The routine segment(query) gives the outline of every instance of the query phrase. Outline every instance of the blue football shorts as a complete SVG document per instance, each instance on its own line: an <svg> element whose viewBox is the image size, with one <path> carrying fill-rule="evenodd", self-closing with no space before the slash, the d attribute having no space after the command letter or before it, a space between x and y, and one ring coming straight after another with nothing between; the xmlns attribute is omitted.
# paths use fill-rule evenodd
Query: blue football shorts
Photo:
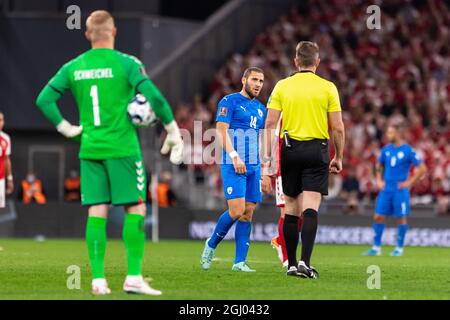
<svg viewBox="0 0 450 320"><path fill-rule="evenodd" d="M395 190L384 190L379 193L376 203L375 213L381 215L390 216L394 216L400 218L405 216L409 216L410 212L410 194L409 189L399 189Z"/></svg>
<svg viewBox="0 0 450 320"><path fill-rule="evenodd" d="M246 202L260 203L262 200L261 177L260 165L246 165L247 172L244 174L237 174L234 169L233 165L225 164L221 166L221 171L223 187L226 200L241 198L245 198Z"/></svg>

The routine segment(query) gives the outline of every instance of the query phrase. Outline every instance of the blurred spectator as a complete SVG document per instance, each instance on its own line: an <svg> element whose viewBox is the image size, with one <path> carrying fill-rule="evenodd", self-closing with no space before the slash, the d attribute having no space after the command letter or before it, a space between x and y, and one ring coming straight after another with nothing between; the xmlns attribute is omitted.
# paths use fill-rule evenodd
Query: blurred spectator
<svg viewBox="0 0 450 320"><path fill-rule="evenodd" d="M329 174L329 187L328 194L325 198L329 200L337 198L340 194L342 189L342 176L340 175Z"/></svg>
<svg viewBox="0 0 450 320"><path fill-rule="evenodd" d="M176 205L176 197L172 189L171 188L171 184L172 176L170 172L166 171L164 171L161 175L158 182L157 191L157 198L158 206L161 208L166 208L171 207Z"/></svg>
<svg viewBox="0 0 450 320"><path fill-rule="evenodd" d="M346 207L345 209L346 213L354 214L358 214L358 210L359 208L358 203L358 199L360 191L360 187L359 182L356 176L356 172L354 168L350 168L347 176L343 180L341 196L346 202Z"/></svg>
<svg viewBox="0 0 450 320"><path fill-rule="evenodd" d="M37 178L33 172L28 172L26 179L22 180L19 195L20 198L24 204L28 204L34 202L38 204L46 204L46 197L42 185L41 180Z"/></svg>
<svg viewBox="0 0 450 320"><path fill-rule="evenodd" d="M64 182L64 200L67 202L78 202L81 200L80 185L80 177L77 170L71 170L69 174L69 177L66 178Z"/></svg>
<svg viewBox="0 0 450 320"><path fill-rule="evenodd" d="M207 203L206 204L207 208L215 208L218 203L222 203L223 199L224 199L223 186L221 177L220 166L210 166L207 172L207 181L206 181L209 192L207 199Z"/></svg>
<svg viewBox="0 0 450 320"><path fill-rule="evenodd" d="M443 216L450 215L450 183L449 183L441 177L437 177L433 182L433 191L436 195L437 201L437 214Z"/></svg>

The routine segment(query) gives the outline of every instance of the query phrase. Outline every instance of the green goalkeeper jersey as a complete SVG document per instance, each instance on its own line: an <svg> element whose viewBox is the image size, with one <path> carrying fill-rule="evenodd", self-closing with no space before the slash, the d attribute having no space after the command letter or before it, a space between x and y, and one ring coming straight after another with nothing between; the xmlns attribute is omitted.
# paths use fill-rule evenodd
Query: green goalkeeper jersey
<svg viewBox="0 0 450 320"><path fill-rule="evenodd" d="M80 123L83 127L79 157L83 159L105 159L127 157L141 154L136 128L132 125L127 116L127 105L138 91L145 95L159 119L165 124L173 120L173 114L167 102L158 90L148 78L145 73L143 64L136 58L112 49L102 48L96 48L86 52L65 64L49 82L38 97L37 105L55 126L63 120L55 103L66 90L71 90L79 110Z"/></svg>

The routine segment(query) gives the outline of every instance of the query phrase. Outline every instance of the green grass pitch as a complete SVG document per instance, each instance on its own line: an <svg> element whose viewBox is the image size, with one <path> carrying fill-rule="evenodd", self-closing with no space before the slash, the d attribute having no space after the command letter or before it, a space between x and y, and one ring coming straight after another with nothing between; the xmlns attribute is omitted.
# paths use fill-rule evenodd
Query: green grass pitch
<svg viewBox="0 0 450 320"><path fill-rule="evenodd" d="M300 299L450 299L450 280L448 273L450 262L449 248L406 248L404 257L390 257L388 254L392 248L385 247L381 257L362 257L361 253L368 247L345 245L316 245L313 257L313 265L320 271L320 278L316 280L287 277L283 271L274 251L268 243L252 243L247 263L258 271L253 274L236 273L231 271L232 261L234 254L234 243L226 241L219 246L212 268L206 272L200 269L199 258L204 242L194 241L163 241L157 244L147 242L144 264L144 275L152 278L152 286L163 291L161 299ZM0 299L156 299L152 297L125 294L121 290L126 270L124 246L120 240L108 241L106 263L106 273L112 294L106 297L93 297L90 293L90 272L85 242L81 240L48 240L44 241L0 239ZM67 285L67 268L71 265L78 265L81 271L81 289L68 290ZM367 279L372 275L366 272L370 265L377 265L381 271L381 288L369 290L367 286Z"/></svg>

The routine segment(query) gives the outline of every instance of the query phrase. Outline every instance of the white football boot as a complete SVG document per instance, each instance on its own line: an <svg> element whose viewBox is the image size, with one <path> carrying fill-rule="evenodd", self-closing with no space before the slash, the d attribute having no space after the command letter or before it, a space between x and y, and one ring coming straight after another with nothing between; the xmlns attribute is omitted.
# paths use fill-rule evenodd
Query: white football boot
<svg viewBox="0 0 450 320"><path fill-rule="evenodd" d="M124 283L123 288L123 289L126 293L135 294L141 294L158 296L162 294L162 292L158 290L151 288L149 284L144 280L142 276L127 276Z"/></svg>
<svg viewBox="0 0 450 320"><path fill-rule="evenodd" d="M106 279L102 278L92 279L92 294L95 295L107 295L111 293L111 291L108 286Z"/></svg>

